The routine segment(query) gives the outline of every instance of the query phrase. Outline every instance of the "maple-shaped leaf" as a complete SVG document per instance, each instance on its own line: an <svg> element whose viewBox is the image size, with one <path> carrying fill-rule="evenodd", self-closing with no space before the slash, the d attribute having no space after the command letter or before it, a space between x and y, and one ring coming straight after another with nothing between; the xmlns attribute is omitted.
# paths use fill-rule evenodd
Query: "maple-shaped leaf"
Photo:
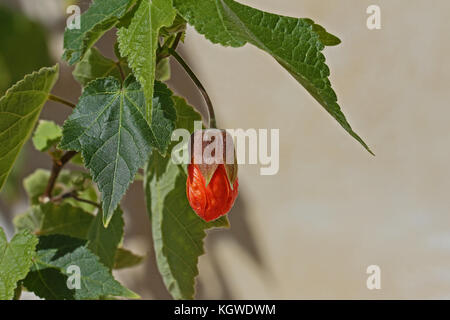
<svg viewBox="0 0 450 320"><path fill-rule="evenodd" d="M60 145L61 149L81 151L85 165L90 171L102 194L103 222L106 226L109 222L122 197L139 169L146 163L152 146L164 153L164 145L168 144L170 137L165 131L172 131L171 126L153 129L145 119L145 97L141 86L131 74L124 82L123 87L117 78L110 77L94 80L86 86L73 113L65 122L63 128L63 137ZM163 102L165 97L155 96L158 107L153 110L163 122L165 115L171 115L171 105ZM166 87L161 83L157 83L158 85Z"/></svg>

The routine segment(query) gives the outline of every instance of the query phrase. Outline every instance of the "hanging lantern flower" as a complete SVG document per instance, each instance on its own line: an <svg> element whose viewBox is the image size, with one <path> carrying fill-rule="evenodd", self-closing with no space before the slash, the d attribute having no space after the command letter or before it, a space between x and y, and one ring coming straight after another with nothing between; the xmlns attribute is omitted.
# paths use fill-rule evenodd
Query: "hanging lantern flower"
<svg viewBox="0 0 450 320"><path fill-rule="evenodd" d="M198 130L192 134L190 144L191 162L188 166L188 176L186 188L187 196L191 207L200 217L206 221L212 221L228 213L231 209L238 194L238 182L237 173L238 169L234 146L232 137L224 130L214 129Z"/></svg>

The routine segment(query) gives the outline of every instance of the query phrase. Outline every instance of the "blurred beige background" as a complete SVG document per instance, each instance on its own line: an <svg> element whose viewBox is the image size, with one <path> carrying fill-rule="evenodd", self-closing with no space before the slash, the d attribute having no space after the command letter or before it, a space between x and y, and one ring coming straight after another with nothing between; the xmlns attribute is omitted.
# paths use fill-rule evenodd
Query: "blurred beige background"
<svg viewBox="0 0 450 320"><path fill-rule="evenodd" d="M264 10L286 15L311 18L342 39L342 45L326 48L324 52L331 70L331 80L343 110L356 132L362 136L376 154L373 158L338 125L306 91L268 55L249 45L239 49L225 48L210 43L189 27L182 52L206 87L215 105L219 125L226 128L280 128L280 170L276 176L259 176L259 166L240 166L241 196L231 215L232 230L211 232L207 240L207 254L201 257L198 298L214 299L229 298L241 299L380 298L450 298L450 173L447 167L450 160L449 100L450 66L448 55L450 44L446 39L450 31L450 2L443 0L428 1L422 0L371 1L359 0L239 0L244 3ZM134 184L125 203L128 224L126 244L149 257L145 265L118 273L121 279L145 298L169 298L156 271L141 187ZM189 98L192 104L201 105L201 99L182 71L174 63L172 87ZM366 9L371 3L381 6L382 30L369 31L366 26ZM61 77L58 90L75 100L80 91L65 66L66 75ZM373 263L381 268L381 290L368 290L366 268ZM42 117L63 120L68 114L59 114L60 107L49 103ZM60 56L62 43L60 34L51 41L55 56ZM35 164L47 163L45 158L37 156ZM12 214L19 213L16 205Z"/></svg>

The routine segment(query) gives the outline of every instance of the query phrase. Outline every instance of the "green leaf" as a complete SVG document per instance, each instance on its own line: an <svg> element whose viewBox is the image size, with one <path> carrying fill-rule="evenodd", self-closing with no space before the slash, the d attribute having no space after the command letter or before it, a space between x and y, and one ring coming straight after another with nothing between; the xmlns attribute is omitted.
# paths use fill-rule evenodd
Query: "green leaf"
<svg viewBox="0 0 450 320"><path fill-rule="evenodd" d="M191 208L186 197L186 175L171 160L167 161L158 154L154 154L149 163L145 185L147 201L147 209L151 217L152 231L158 267L167 288L175 299L193 299L195 291L194 284L195 278L198 274L197 264L199 256L204 254L203 241L206 236L205 230L211 227L220 227L227 226L227 220L220 219L208 224L202 220Z"/></svg>
<svg viewBox="0 0 450 320"><path fill-rule="evenodd" d="M143 261L144 257L137 255L130 251L124 248L118 248L116 254L113 268L116 269L121 269L133 267L139 264Z"/></svg>
<svg viewBox="0 0 450 320"><path fill-rule="evenodd" d="M52 146L56 146L59 142L62 136L62 131L61 127L56 124L52 121L40 120L38 125L34 133L32 140L34 145L36 149L42 152L49 150Z"/></svg>
<svg viewBox="0 0 450 320"><path fill-rule="evenodd" d="M156 64L156 51L158 47L158 35L160 28L171 25L174 20L176 13L172 5L172 0L142 0L130 24L127 28L120 28L118 32L118 37L120 52L123 57L128 57L128 61L136 77L141 84L144 90L144 94L147 102L146 111L146 119L150 123L155 76Z"/></svg>
<svg viewBox="0 0 450 320"><path fill-rule="evenodd" d="M43 220L40 228L38 232L39 235L46 235L59 234L84 239L87 235L87 231L94 219L93 215L79 208L66 203L59 205L51 203L40 205L40 208L43 213Z"/></svg>
<svg viewBox="0 0 450 320"><path fill-rule="evenodd" d="M66 192L70 190L76 190L79 197L88 200L95 202L97 201L97 194L93 185L86 172L62 170L60 173L52 195L55 196L59 195L63 192ZM38 199L44 194L48 180L50 176L50 171L42 169L38 169L23 180L23 184L30 200L31 205L38 205L42 202ZM80 202L70 198L68 198L63 201L91 213L98 208L90 204Z"/></svg>
<svg viewBox="0 0 450 320"><path fill-rule="evenodd" d="M63 127L63 137L60 145L62 149L81 151L86 166L90 171L102 194L103 216L103 223L107 225L138 169L142 167L147 159L152 146L156 146L156 139L145 118L145 99L139 83L130 75L124 82L123 88L117 79L110 77L96 80L89 83L86 87L73 113L66 121Z"/></svg>
<svg viewBox="0 0 450 320"><path fill-rule="evenodd" d="M118 66L116 62L102 55L97 49L93 47L87 51L84 57L76 66L72 74L77 81L83 86L86 86L89 82L99 78L111 76L121 80L121 75ZM128 66L124 61L119 61L120 64L125 73L129 73Z"/></svg>
<svg viewBox="0 0 450 320"><path fill-rule="evenodd" d="M175 19L173 21L172 25L168 27L165 27L161 28L160 32L160 36L164 37L165 38L178 33L180 32L185 32L186 30L186 24L187 26L186 20L179 15L176 15ZM183 41L184 36L185 34L183 33L181 40Z"/></svg>
<svg viewBox="0 0 450 320"><path fill-rule="evenodd" d="M86 239L88 231L94 220L94 216L77 207L72 206L68 203L64 203L60 205L52 203L49 203L38 206L32 206L28 211L21 215L15 217L14 222L16 230L20 231L26 229L39 235L51 235L56 234L65 235L82 239Z"/></svg>
<svg viewBox="0 0 450 320"><path fill-rule="evenodd" d="M0 100L0 190L6 180L20 151L25 143L28 139L37 121L43 106L47 100L48 95L55 83L58 77L58 64L51 68L42 68L39 72L35 72L27 76L12 87L6 93Z"/></svg>
<svg viewBox="0 0 450 320"><path fill-rule="evenodd" d="M218 43L225 46L240 47L248 43L252 44L270 54L305 88L346 131L372 153L367 145L352 129L341 110L337 102L337 97L328 78L330 74L329 68L325 63L325 58L321 51L323 50L325 45L335 45L340 42L338 38L326 32L324 28L315 24L311 19L300 19L278 15L261 11L231 0L173 0L174 5L178 12L182 16L202 34L213 43Z"/></svg>
<svg viewBox="0 0 450 320"><path fill-rule="evenodd" d="M116 209L121 213L116 213L107 229L103 226L101 215L95 217L79 208L74 207L67 203L60 205L50 203L39 206L35 205L31 207L24 213L16 216L13 221L17 233L26 230L41 236L58 234L88 240L88 248L95 254L99 256L100 260L105 266L116 269L128 268L138 264L143 260L143 257L135 254L124 248L117 248L123 237L123 220L120 208Z"/></svg>
<svg viewBox="0 0 450 320"><path fill-rule="evenodd" d="M139 4L140 4L142 0L136 0L138 1L134 1L134 4L128 12L120 18L118 23L115 27L118 29L129 26L136 12L139 8ZM118 49L118 42L116 42L115 45L115 52L117 57L119 57L119 55L117 55Z"/></svg>
<svg viewBox="0 0 450 320"><path fill-rule="evenodd" d="M176 111L174 107L174 103L172 99L172 91L164 84L156 80L154 89L153 106L152 111L151 128L155 135L157 145L156 146L160 153L164 155L171 141L171 135L173 130L174 130L177 117Z"/></svg>
<svg viewBox="0 0 450 320"><path fill-rule="evenodd" d="M0 34L0 96L2 96L9 87L23 78L27 74L46 66L53 64L47 45L48 41L47 32L43 26L30 17L27 17L22 10L13 10L7 6L3 5L3 0L0 9L0 30L3 30Z"/></svg>
<svg viewBox="0 0 450 320"><path fill-rule="evenodd" d="M206 235L205 230L212 227L228 227L228 221L226 217L207 223L199 217L191 208L186 197L186 173L171 161L169 153L164 159L159 153L153 153L148 163L144 184L147 202L147 208L151 221L154 245L159 270L163 277L164 282L169 291L175 299L193 299L195 290L194 284L198 271L197 265L199 256L204 253L203 242ZM174 97L176 104L178 128L193 129L193 121L201 118L183 99Z"/></svg>
<svg viewBox="0 0 450 320"><path fill-rule="evenodd" d="M22 197L21 184L17 182L23 178L23 173L25 169L27 164L27 160L30 150L26 150L28 149L23 147L14 163L13 167L6 180L1 191L0 196L5 203L5 205L10 206L16 204Z"/></svg>
<svg viewBox="0 0 450 320"><path fill-rule="evenodd" d="M14 292L17 286L17 282L25 278L32 264L32 260L38 240L35 236L26 231L20 232L13 237L9 243L7 241L6 236L2 228L0 226L0 300L11 300L14 296Z"/></svg>
<svg viewBox="0 0 450 320"><path fill-rule="evenodd" d="M77 153L71 160L70 162L73 164L80 166L84 166L84 162L82 157L80 153Z"/></svg>
<svg viewBox="0 0 450 320"><path fill-rule="evenodd" d="M170 60L169 58L164 58L166 59L162 59L157 65L155 75L156 80L164 82L170 80L171 73Z"/></svg>
<svg viewBox="0 0 450 320"><path fill-rule="evenodd" d="M20 183L18 183L23 177L23 173L27 164L27 160L30 150L23 148L17 157L12 169L5 182L0 194L1 197L5 203L5 205L10 206L16 204L22 198L21 187L22 187Z"/></svg>
<svg viewBox="0 0 450 320"><path fill-rule="evenodd" d="M66 29L64 35L64 47L65 51L63 57L71 65L81 60L85 54L102 35L116 25L121 17L124 16L127 11L136 0L95 0L88 10L81 15L80 29Z"/></svg>
<svg viewBox="0 0 450 320"><path fill-rule="evenodd" d="M4 58L0 55L0 74L2 74L2 76L0 78L0 95L3 95L4 91L10 86L11 80L11 76L8 69L7 64Z"/></svg>
<svg viewBox="0 0 450 320"><path fill-rule="evenodd" d="M25 279L23 283L26 288L42 298L51 299L98 299L105 296L118 296L130 298L138 298L139 296L124 287L114 279L109 270L103 265L99 261L98 257L85 247L87 241L60 235L52 235L48 236L40 237L36 256L30 272ZM72 275L68 269L71 266L76 266L80 268L81 277L80 281L81 285L81 289L69 289L66 284L68 277Z"/></svg>
<svg viewBox="0 0 450 320"><path fill-rule="evenodd" d="M202 121L201 115L191 106L187 102L184 98L177 96L173 96L172 98L175 104L175 106L177 117L176 128L183 128L187 130L192 133L194 130L194 121Z"/></svg>
<svg viewBox="0 0 450 320"><path fill-rule="evenodd" d="M124 228L123 211L118 207L107 228L104 227L101 213L98 214L90 227L87 237L89 241L87 247L95 254L99 257L101 263L108 267L110 269L113 267L118 246L123 238Z"/></svg>
<svg viewBox="0 0 450 320"><path fill-rule="evenodd" d="M39 204L40 202L38 198L44 194L48 179L50 178L50 171L42 169L37 169L37 170L25 178L23 181L24 188L29 198L32 205ZM59 186L55 193L56 193L61 190Z"/></svg>
<svg viewBox="0 0 450 320"><path fill-rule="evenodd" d="M337 45L341 43L341 40L335 36L327 32L324 27L321 26L314 23L314 21L310 19L304 19L306 20L312 24L312 29L317 35L318 33L319 38L323 45L328 46L333 46Z"/></svg>
<svg viewBox="0 0 450 320"><path fill-rule="evenodd" d="M24 213L17 215L13 218L13 222L16 232L21 232L27 230L33 233L37 231L41 228L42 220L43 220L42 213L39 206L33 206L29 208Z"/></svg>

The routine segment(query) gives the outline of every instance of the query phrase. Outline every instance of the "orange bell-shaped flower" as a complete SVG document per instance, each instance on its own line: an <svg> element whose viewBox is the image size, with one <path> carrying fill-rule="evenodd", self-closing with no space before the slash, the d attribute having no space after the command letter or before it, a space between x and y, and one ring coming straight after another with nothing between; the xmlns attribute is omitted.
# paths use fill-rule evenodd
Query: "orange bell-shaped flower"
<svg viewBox="0 0 450 320"><path fill-rule="evenodd" d="M188 164L187 195L190 205L197 214L206 221L212 221L228 213L232 207L238 194L238 178L235 180L232 188L223 164L219 165L213 175L208 185L199 168L197 164Z"/></svg>
<svg viewBox="0 0 450 320"><path fill-rule="evenodd" d="M231 209L238 194L237 162L234 153L234 146L232 140L225 130L209 129L195 132L191 138L191 162L188 166L188 175L186 187L187 197L192 208L201 218L208 222L216 219L228 213ZM213 130L216 134L209 142L205 142L204 137L208 135ZM217 143L216 146L219 151L211 147L211 143ZM195 152L193 145L199 142L199 146ZM230 154L230 150L232 153L227 162L227 153ZM208 152L209 149L209 154L203 154L202 151Z"/></svg>

